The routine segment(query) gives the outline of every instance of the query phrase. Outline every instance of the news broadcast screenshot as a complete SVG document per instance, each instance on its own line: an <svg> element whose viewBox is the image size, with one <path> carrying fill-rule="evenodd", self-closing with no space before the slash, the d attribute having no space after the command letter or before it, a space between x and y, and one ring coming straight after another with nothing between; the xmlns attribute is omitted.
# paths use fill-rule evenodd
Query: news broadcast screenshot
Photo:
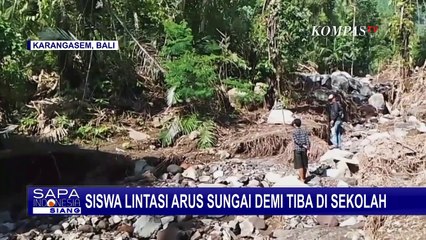
<svg viewBox="0 0 426 240"><path fill-rule="evenodd" d="M0 240L135 240L139 239L174 240L373 240L426 239L426 26L426 1L390 0L253 1L103 0L77 1L20 1L2 0L0 7Z"/></svg>

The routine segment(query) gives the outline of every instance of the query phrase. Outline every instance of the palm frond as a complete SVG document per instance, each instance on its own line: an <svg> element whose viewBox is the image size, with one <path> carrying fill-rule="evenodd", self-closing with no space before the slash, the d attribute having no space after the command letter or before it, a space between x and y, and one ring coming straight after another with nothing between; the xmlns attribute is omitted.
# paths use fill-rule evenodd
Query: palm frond
<svg viewBox="0 0 426 240"><path fill-rule="evenodd" d="M174 141L177 136L181 131L180 126L180 120L179 118L175 118L171 124L165 129L160 133L160 141L163 147L172 145Z"/></svg>
<svg viewBox="0 0 426 240"><path fill-rule="evenodd" d="M202 148L207 148L212 147L216 144L217 138L216 130L216 126L213 121L205 121L199 129L200 133L200 138L198 144L199 147Z"/></svg>
<svg viewBox="0 0 426 240"><path fill-rule="evenodd" d="M194 114L190 116L182 119L180 122L180 128L183 134L189 134L194 131L198 129L202 122L200 121L198 116L195 114Z"/></svg>

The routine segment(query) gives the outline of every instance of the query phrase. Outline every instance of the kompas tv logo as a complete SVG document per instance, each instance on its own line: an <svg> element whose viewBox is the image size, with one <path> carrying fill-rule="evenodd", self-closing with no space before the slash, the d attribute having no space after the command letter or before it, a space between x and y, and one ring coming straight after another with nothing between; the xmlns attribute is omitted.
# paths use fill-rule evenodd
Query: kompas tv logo
<svg viewBox="0 0 426 240"><path fill-rule="evenodd" d="M312 36L366 36L369 34L375 33L377 32L379 27L377 26L368 25L366 26L313 26L312 29Z"/></svg>

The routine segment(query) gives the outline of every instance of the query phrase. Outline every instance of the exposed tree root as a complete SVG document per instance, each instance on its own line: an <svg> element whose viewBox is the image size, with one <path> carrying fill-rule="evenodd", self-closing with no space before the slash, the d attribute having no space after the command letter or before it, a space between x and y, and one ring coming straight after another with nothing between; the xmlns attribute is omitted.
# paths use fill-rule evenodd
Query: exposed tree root
<svg viewBox="0 0 426 240"><path fill-rule="evenodd" d="M426 182L425 171L426 173L426 147L423 145L426 140L426 135L420 134L421 135L407 136L403 144L397 141L389 140L380 140L371 145L374 147L374 155L367 156L366 154L360 155L360 170L361 178L359 182L361 186L409 187L418 186L424 186ZM365 230L375 239L408 239L407 235L412 236L416 235L421 236L425 232L424 227L426 223L426 219L412 216L368 216Z"/></svg>
<svg viewBox="0 0 426 240"><path fill-rule="evenodd" d="M233 153L238 154L244 154L249 157L272 156L284 153L285 150L289 142L290 142L289 135L281 130L275 130L275 131L258 134L254 136L248 136L244 139L234 142L229 148Z"/></svg>
<svg viewBox="0 0 426 240"><path fill-rule="evenodd" d="M289 154L292 150L292 135L293 129L291 126L273 125L266 125L262 126L256 125L255 127L247 129L246 131L234 134L235 137L223 143L222 147L227 150L232 154L242 154L248 157L255 157L274 156L284 154ZM316 156L322 153L324 148L327 144L321 138L327 138L327 127L324 125L309 121L305 121L305 126L309 126L307 130L314 136L314 144L318 146L318 150L314 149L313 153Z"/></svg>
<svg viewBox="0 0 426 240"><path fill-rule="evenodd" d="M309 162L317 162L321 156L325 154L328 150L328 144L324 140L319 138L315 136L311 136L310 141L311 139L311 155L309 158ZM294 144L291 140L282 156L280 159L281 159L286 163L291 163L293 160L293 154Z"/></svg>

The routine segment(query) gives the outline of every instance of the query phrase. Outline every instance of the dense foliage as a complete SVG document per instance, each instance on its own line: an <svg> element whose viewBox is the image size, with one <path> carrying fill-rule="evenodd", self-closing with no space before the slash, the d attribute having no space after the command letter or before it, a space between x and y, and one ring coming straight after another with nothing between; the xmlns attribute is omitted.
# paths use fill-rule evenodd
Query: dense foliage
<svg viewBox="0 0 426 240"><path fill-rule="evenodd" d="M401 61L405 70L424 63L426 56L426 36L424 28L426 1L393 0L389 2L377 0L305 0L301 1L285 0L270 1L244 0L181 1L177 0L131 0L127 1L107 0L72 1L66 0L51 1L39 0L22 1L2 0L0 6L0 89L2 109L19 110L29 101L42 96L36 94L39 86L30 79L42 72L57 73L60 77L58 87L43 98L64 97L71 99L80 99L98 106L152 112L145 109L179 106L184 109L180 114L180 124L170 124L161 137L164 145L172 144L177 135L196 129L212 140L214 133L214 123L208 120L216 117L230 106L225 94L231 87L239 90L239 106L249 106L261 104L265 99L254 91L256 82L263 82L285 96L293 96L288 87L292 80L292 74L302 66L315 66L319 72L329 72L338 69L358 75L372 74L394 60ZM121 51L68 51L54 52L26 51L24 42L28 39L42 39L119 40ZM378 32L364 36L311 36L313 26L363 26L368 25L379 26ZM78 136L91 129L87 121L79 127L74 125ZM209 140L202 140L202 145L209 146L215 143ZM31 113L20 120L31 118Z"/></svg>

